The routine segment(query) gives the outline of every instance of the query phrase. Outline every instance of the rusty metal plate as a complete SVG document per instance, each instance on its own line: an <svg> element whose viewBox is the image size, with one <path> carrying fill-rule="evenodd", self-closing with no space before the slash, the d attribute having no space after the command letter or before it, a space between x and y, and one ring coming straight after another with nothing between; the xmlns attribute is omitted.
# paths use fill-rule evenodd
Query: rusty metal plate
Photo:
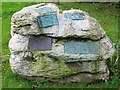
<svg viewBox="0 0 120 90"><path fill-rule="evenodd" d="M35 36L31 36L29 40L29 46L28 44L29 48L29 51L40 50L51 50L52 48L52 39L48 37Z"/></svg>

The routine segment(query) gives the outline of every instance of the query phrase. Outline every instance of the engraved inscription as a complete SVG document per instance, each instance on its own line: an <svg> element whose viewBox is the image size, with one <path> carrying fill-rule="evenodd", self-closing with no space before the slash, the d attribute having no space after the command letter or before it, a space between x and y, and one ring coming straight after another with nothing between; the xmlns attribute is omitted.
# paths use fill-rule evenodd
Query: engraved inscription
<svg viewBox="0 0 120 90"><path fill-rule="evenodd" d="M45 14L56 13L57 11L47 7L42 7L44 8L39 8L38 10L40 13Z"/></svg>
<svg viewBox="0 0 120 90"><path fill-rule="evenodd" d="M52 39L48 37L47 37L33 36L31 38L30 36L29 42L29 46L28 44L29 48L29 51L40 50L51 50L52 48Z"/></svg>
<svg viewBox="0 0 120 90"><path fill-rule="evenodd" d="M65 42L64 45L64 53L69 54L99 54L99 43L97 42Z"/></svg>
<svg viewBox="0 0 120 90"><path fill-rule="evenodd" d="M44 15L39 16L38 19L39 26L43 28L51 27L51 26L59 24L58 23L57 15L56 11L50 8L46 7L42 8L39 8L38 11L41 12L39 13Z"/></svg>
<svg viewBox="0 0 120 90"><path fill-rule="evenodd" d="M42 27L44 28L49 27L55 25L59 24L58 23L57 15L55 14L49 14L51 15L42 16L38 17L38 22L41 28Z"/></svg>
<svg viewBox="0 0 120 90"><path fill-rule="evenodd" d="M64 16L66 18L74 20L84 20L85 19L85 15L82 13L65 13Z"/></svg>

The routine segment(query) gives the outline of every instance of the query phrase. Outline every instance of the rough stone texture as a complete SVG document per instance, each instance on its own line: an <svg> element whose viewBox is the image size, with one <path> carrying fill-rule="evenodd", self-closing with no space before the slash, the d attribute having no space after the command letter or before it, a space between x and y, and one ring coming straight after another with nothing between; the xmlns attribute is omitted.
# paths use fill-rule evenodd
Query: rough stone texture
<svg viewBox="0 0 120 90"><path fill-rule="evenodd" d="M14 52L27 51L28 49L28 43L29 39L28 36L23 36L18 34L14 34L10 40L9 43L9 47L12 53L12 50Z"/></svg>
<svg viewBox="0 0 120 90"><path fill-rule="evenodd" d="M104 36L105 34L105 33L97 21L98 20L96 20L88 15L87 13L80 10L76 10L76 9L65 11L61 14L62 13L58 13L57 16L59 21L59 25L55 25L51 27L45 28L39 28L37 20L38 15L39 16L44 16L40 14L38 10L38 6L37 8L33 7L27 7L25 8L24 8L20 11L15 13L15 15L14 13L12 17L11 28L11 32L19 33L20 34L25 35L29 35L33 34L34 35L38 35L44 33L48 34L49 36L58 37L68 37L73 36L71 37L76 36L82 38L88 38L93 40L97 40ZM64 17L64 13L65 14L67 13L84 13L85 15L85 20L72 20ZM45 7L49 6L50 8L54 5L49 4ZM53 10L59 11L59 9L55 9Z"/></svg>
<svg viewBox="0 0 120 90"><path fill-rule="evenodd" d="M15 34L13 33L18 33L24 35L29 35L33 34L34 35L38 35L42 33L42 32L39 27L38 25L37 18L38 16L42 16L41 15L38 10L40 6L40 8L47 7L49 7L57 11L59 11L58 7L56 7L56 6L52 4L47 4L46 6L42 6L46 4L39 4L37 5L26 7L19 11L13 14L11 21L11 35Z"/></svg>
<svg viewBox="0 0 120 90"><path fill-rule="evenodd" d="M111 41L108 37L105 32L100 25L97 20L89 16L89 14L83 11L79 10L76 9L63 11L62 13L59 12L59 8L55 5L50 3L51 4L39 4L23 8L23 9L13 14L11 21L11 34L12 38L10 40L9 45L10 53L11 51L10 63L12 70L16 73L30 79L35 79L41 82L47 81L60 82L79 82L83 81L88 82L92 82L98 80L105 80L109 79L109 70L106 64L106 60L111 57L114 54L115 50L114 46L113 46ZM83 42L91 43L98 42L99 46L99 53L82 53L75 54L65 53L65 42L74 42L78 43ZM48 37L52 39L52 49L50 50L34 50L36 51L29 50L30 46L30 37L33 37L31 36L40 37ZM38 22L38 18L51 15L50 11L46 14L46 10L40 11L40 9L46 8L46 7L54 10L56 13L58 21L58 24L52 25L48 27L43 27L39 26ZM66 18L64 14L71 13L71 16L70 16ZM83 15L83 19L81 19L81 16L77 16L78 14ZM81 49L82 47L77 48L84 51L86 50ZM88 43L87 48L91 47ZM75 48L73 44L71 48ZM39 46L39 44L42 45L40 43L36 44ZM93 46L92 46L93 49L95 47Z"/></svg>

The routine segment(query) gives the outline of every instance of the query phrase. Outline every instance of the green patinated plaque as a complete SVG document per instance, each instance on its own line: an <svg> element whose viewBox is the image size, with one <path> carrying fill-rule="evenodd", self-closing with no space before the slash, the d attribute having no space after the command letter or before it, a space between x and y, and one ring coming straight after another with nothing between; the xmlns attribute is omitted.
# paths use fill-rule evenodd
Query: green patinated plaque
<svg viewBox="0 0 120 90"><path fill-rule="evenodd" d="M64 45L64 53L67 54L99 54L99 42L65 42Z"/></svg>
<svg viewBox="0 0 120 90"><path fill-rule="evenodd" d="M64 16L66 18L74 20L84 20L85 19L85 15L82 13L65 13Z"/></svg>
<svg viewBox="0 0 120 90"><path fill-rule="evenodd" d="M58 12L50 8L46 7L38 9L39 12L43 14L43 15L38 17L38 22L40 27L45 28L53 26L58 24L57 13L55 12ZM44 14L45 14L45 15L44 16Z"/></svg>

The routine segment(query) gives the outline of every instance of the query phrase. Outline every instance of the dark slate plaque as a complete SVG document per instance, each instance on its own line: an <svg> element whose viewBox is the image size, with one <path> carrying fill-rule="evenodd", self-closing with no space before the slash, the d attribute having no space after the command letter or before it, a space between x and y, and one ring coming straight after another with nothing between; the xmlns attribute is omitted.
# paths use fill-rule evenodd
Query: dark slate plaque
<svg viewBox="0 0 120 90"><path fill-rule="evenodd" d="M66 18L74 20L84 20L85 19L85 15L82 13L65 13L64 16Z"/></svg>
<svg viewBox="0 0 120 90"><path fill-rule="evenodd" d="M59 24L58 23L57 15L55 14L49 14L51 15L42 16L38 17L38 22L40 26L40 27L44 28L49 27L55 25Z"/></svg>
<svg viewBox="0 0 120 90"><path fill-rule="evenodd" d="M64 53L69 54L99 54L99 43L97 42L65 42L64 45Z"/></svg>
<svg viewBox="0 0 120 90"><path fill-rule="evenodd" d="M48 37L47 37L34 36L30 37L29 42L29 51L38 50L51 50L52 48L52 39Z"/></svg>

